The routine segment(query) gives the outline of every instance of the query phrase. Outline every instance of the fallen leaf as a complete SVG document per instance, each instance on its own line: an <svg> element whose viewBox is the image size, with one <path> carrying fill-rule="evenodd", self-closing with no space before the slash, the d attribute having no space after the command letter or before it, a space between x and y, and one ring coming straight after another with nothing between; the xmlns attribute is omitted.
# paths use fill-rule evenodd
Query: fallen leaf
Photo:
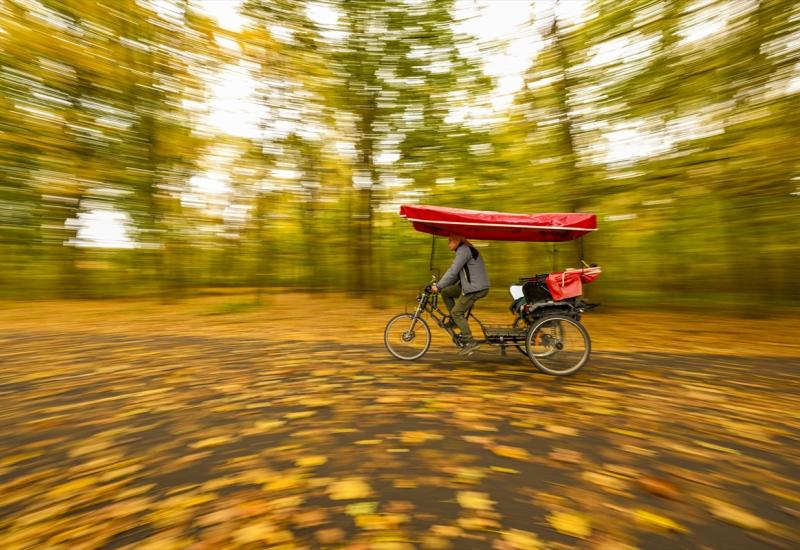
<svg viewBox="0 0 800 550"><path fill-rule="evenodd" d="M641 487L650 493L663 498L674 500L678 500L680 495L677 488L671 483L665 480L649 476L642 476L637 481Z"/></svg>
<svg viewBox="0 0 800 550"><path fill-rule="evenodd" d="M538 550L544 548L542 543L535 533L514 529L511 530L502 532L501 535L503 540L517 550Z"/></svg>
<svg viewBox="0 0 800 550"><path fill-rule="evenodd" d="M199 449L218 446L222 445L231 441L235 438L229 436L221 436L213 437L198 441L188 445L192 448Z"/></svg>
<svg viewBox="0 0 800 550"><path fill-rule="evenodd" d="M614 491L623 491L628 488L628 484L623 480L607 474L598 472L583 472L581 476L583 479L604 488Z"/></svg>
<svg viewBox="0 0 800 550"><path fill-rule="evenodd" d="M555 448L548 455L550 459L571 464L576 464L583 461L583 455L579 452L561 448Z"/></svg>
<svg viewBox="0 0 800 550"><path fill-rule="evenodd" d="M532 457L531 456L526 449L511 446L501 445L495 445L489 449L495 454L502 457L523 461L528 460Z"/></svg>
<svg viewBox="0 0 800 550"><path fill-rule="evenodd" d="M560 435L565 435L574 436L578 434L578 430L571 427L560 425L548 425L544 427L548 431Z"/></svg>
<svg viewBox="0 0 800 550"><path fill-rule="evenodd" d="M521 473L519 471L515 469L492 465L491 467L490 465L490 470L502 473L513 474L517 474Z"/></svg>
<svg viewBox="0 0 800 550"><path fill-rule="evenodd" d="M305 485L305 481L302 477L295 475L289 475L287 474L272 480L266 483L262 486L265 491L274 492L286 491L299 488Z"/></svg>
<svg viewBox="0 0 800 550"><path fill-rule="evenodd" d="M769 527L769 523L747 511L731 504L713 499L709 504L711 514L725 522L747 529L754 530L767 530Z"/></svg>
<svg viewBox="0 0 800 550"><path fill-rule="evenodd" d="M302 529L316 526L325 523L328 518L328 514L323 510L317 509L315 510L310 510L298 513L293 516L293 523Z"/></svg>
<svg viewBox="0 0 800 550"><path fill-rule="evenodd" d="M300 411L288 413L284 415L285 418L292 419L301 419L310 417L316 414L317 411L310 410L312 411Z"/></svg>
<svg viewBox="0 0 800 550"><path fill-rule="evenodd" d="M455 538L460 536L463 534L463 530L461 528L451 525L434 525L430 528L432 533L437 536L451 538Z"/></svg>
<svg viewBox="0 0 800 550"><path fill-rule="evenodd" d="M457 500L460 506L464 508L476 510L491 510L495 502L490 499L488 494L480 492L470 491L461 491L457 493Z"/></svg>
<svg viewBox="0 0 800 550"><path fill-rule="evenodd" d="M320 530L315 533L315 537L319 543L326 545L335 544L344 540L346 536L345 531L339 528L329 528L327 529Z"/></svg>
<svg viewBox="0 0 800 550"><path fill-rule="evenodd" d="M355 523L361 529L374 531L381 530L390 530L397 529L403 523L407 522L410 518L404 514L364 514L355 517Z"/></svg>
<svg viewBox="0 0 800 550"><path fill-rule="evenodd" d="M440 440L442 439L442 435L419 431L406 431L401 434L401 441L406 444L416 444L423 443L427 441Z"/></svg>
<svg viewBox="0 0 800 550"><path fill-rule="evenodd" d="M378 502L360 502L356 503L352 503L347 505L345 509L346 514L354 517L361 515L374 514L378 507Z"/></svg>
<svg viewBox="0 0 800 550"><path fill-rule="evenodd" d="M311 456L302 457L296 460L295 463L298 467L314 467L319 466L324 464L328 461L327 457L318 455L309 455Z"/></svg>
<svg viewBox="0 0 800 550"><path fill-rule="evenodd" d="M554 512L546 517L551 526L560 533L579 538L587 538L591 533L591 525L589 520L584 515L580 514L564 512Z"/></svg>
<svg viewBox="0 0 800 550"><path fill-rule="evenodd" d="M265 520L251 523L240 528L233 533L233 537L236 542L242 545L246 545L252 543L257 543L269 540L276 533L276 526Z"/></svg>
<svg viewBox="0 0 800 550"><path fill-rule="evenodd" d="M366 498L372 495L372 491L370 487L366 482L359 478L350 478L333 482L328 488L329 497L333 500L352 500Z"/></svg>
<svg viewBox="0 0 800 550"><path fill-rule="evenodd" d="M635 520L638 524L663 530L684 533L690 532L686 528L667 517L651 512L644 510L638 509L634 511L634 516Z"/></svg>
<svg viewBox="0 0 800 550"><path fill-rule="evenodd" d="M412 511L416 507L413 503L409 501L395 501L397 500L388 502L384 509L389 513L404 513Z"/></svg>
<svg viewBox="0 0 800 550"><path fill-rule="evenodd" d="M264 433L269 432L275 429L284 425L286 421L278 420L261 420L255 422L252 428L247 431L250 433Z"/></svg>
<svg viewBox="0 0 800 550"><path fill-rule="evenodd" d="M428 534L423 537L421 541L421 545L423 549L428 550L450 550L453 546L452 542L445 538L432 535Z"/></svg>

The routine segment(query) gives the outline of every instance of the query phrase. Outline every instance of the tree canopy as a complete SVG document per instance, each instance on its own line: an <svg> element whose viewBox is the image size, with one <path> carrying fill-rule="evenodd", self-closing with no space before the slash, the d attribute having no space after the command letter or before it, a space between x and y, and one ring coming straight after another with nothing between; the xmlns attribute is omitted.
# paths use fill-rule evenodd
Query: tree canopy
<svg viewBox="0 0 800 550"><path fill-rule="evenodd" d="M0 9L0 278L7 295L117 296L155 292L170 300L193 288L222 285L381 292L410 289L426 281L429 241L397 216L398 205L409 202L512 212L587 211L598 214L601 231L585 239L583 255L605 267L604 283L592 287L599 297L619 303L729 303L749 307L778 295L791 305L800 297L792 278L798 267L800 136L800 9L790 0L549 1L521 2L506 13L492 1L438 0L262 0L209 4L187 0L150 1L5 0ZM484 250L495 284L576 264L582 250L573 243L562 247L492 243ZM442 265L449 260L442 243L436 255Z"/></svg>

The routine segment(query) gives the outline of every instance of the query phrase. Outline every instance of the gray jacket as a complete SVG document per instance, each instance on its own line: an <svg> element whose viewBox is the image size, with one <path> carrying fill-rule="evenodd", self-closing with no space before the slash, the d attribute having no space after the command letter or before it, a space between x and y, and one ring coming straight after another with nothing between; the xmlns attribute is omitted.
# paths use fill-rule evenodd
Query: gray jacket
<svg viewBox="0 0 800 550"><path fill-rule="evenodd" d="M463 293L467 294L487 289L489 289L490 283L482 255L477 254L477 258L473 258L472 247L462 243L455 251L455 258L451 266L437 283L438 287L443 288L451 285L455 283L457 279L460 279Z"/></svg>

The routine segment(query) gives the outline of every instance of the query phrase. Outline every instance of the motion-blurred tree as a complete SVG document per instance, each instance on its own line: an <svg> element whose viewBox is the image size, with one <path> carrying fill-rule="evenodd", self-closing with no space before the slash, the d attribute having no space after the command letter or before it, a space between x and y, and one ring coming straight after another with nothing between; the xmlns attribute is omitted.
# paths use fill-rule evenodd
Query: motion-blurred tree
<svg viewBox="0 0 800 550"><path fill-rule="evenodd" d="M439 175L451 177L467 154L464 136L469 133L468 129L446 121L452 105L452 91L457 90L466 98L487 87L487 79L480 73L478 62L464 57L458 50L459 39L453 32L452 0L441 0L413 5L397 1L356 0L336 3L344 19L345 37L332 45L330 58L335 76L328 94L334 109L352 123L353 134L352 141L357 152L354 174L356 193L352 215L355 274L354 287L360 289L373 288L377 285L372 255L375 247L372 234L373 214L380 201L391 198L391 188L411 185L432 187Z"/></svg>

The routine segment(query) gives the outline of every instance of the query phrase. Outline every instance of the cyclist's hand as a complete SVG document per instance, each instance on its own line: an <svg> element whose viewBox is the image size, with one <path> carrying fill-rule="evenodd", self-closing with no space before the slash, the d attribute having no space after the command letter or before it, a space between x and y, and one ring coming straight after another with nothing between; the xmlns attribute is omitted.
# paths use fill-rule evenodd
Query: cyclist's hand
<svg viewBox="0 0 800 550"><path fill-rule="evenodd" d="M439 288L436 284L432 284L434 285L431 285L431 289L434 294L438 293L440 289Z"/></svg>

